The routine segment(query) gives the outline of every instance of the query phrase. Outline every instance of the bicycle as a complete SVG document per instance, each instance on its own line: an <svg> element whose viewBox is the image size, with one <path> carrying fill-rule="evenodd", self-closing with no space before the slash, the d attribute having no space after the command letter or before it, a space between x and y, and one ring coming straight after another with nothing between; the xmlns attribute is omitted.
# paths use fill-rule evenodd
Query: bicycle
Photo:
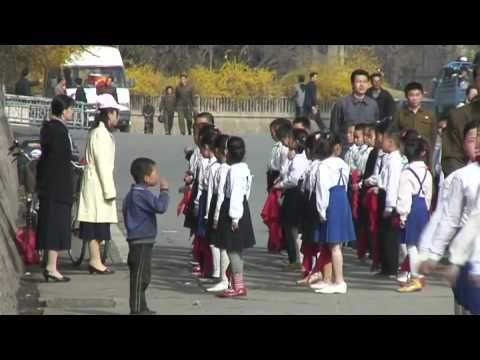
<svg viewBox="0 0 480 360"><path fill-rule="evenodd" d="M21 251L22 256L27 264L35 264L42 263L44 267L46 264L46 258L41 251L36 250L36 241L37 243L36 229L38 218L39 202L35 190L35 185L36 165L41 155L40 144L37 139L25 140L21 145L16 139L10 148L8 154L14 156L12 162L17 162L17 172L20 186L23 186L25 199L25 213L24 211L25 226L20 226L17 231L16 238L17 244Z"/></svg>

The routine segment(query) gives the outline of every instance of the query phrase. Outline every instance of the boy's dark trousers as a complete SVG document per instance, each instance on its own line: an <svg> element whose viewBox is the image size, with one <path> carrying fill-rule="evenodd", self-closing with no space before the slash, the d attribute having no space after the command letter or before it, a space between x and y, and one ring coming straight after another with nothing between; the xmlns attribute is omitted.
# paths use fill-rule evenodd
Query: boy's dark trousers
<svg viewBox="0 0 480 360"><path fill-rule="evenodd" d="M385 205L386 194L384 190L379 190L378 196L379 210L379 232L378 237L380 245L380 256L381 272L385 275L396 275L398 270L399 246L399 236L398 231L394 225L393 220L395 216L395 211L389 217L385 218L383 216Z"/></svg>
<svg viewBox="0 0 480 360"><path fill-rule="evenodd" d="M149 285L151 278L151 268L153 243L142 243L140 244L133 242L129 244L128 265L130 273L130 298L129 300L131 313L137 313L144 312L149 310L146 301L145 292Z"/></svg>

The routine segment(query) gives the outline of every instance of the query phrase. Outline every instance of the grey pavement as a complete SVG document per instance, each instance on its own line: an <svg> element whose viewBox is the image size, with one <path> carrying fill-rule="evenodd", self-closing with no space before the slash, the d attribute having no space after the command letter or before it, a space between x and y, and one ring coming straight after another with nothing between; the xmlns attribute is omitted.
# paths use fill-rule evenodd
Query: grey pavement
<svg viewBox="0 0 480 360"><path fill-rule="evenodd" d="M186 164L182 148L193 143L190 137L172 136L146 136L142 134L126 134L116 133L117 146L115 175L120 204L131 185L129 167L132 160L139 156L152 157L159 166L161 175L166 177L170 183L171 203L167 214L159 217L160 231L154 251L152 270L152 282L147 295L150 307L160 314L196 314L200 315L217 314L319 314L323 315L372 314L391 314L446 315L453 314L453 301L450 289L437 278L429 278L428 287L421 292L409 294L398 294L394 280L374 278L367 266L359 264L351 249L345 251L345 274L349 289L347 295L326 295L316 294L307 287L296 286L295 282L301 273L284 271L286 256L268 253L266 249L268 233L260 218L260 213L266 196L265 171L272 144L271 138L267 135L249 135L244 137L247 145L247 161L255 178L250 203L257 243L256 247L246 252L246 282L249 289L248 297L240 299L218 299L204 291L203 287L191 274L189 265L191 246L187 231L183 227L183 217L176 217L176 207L182 196L177 190L181 185ZM128 270L123 262L127 250L121 223L113 231L115 248L112 252L117 272L110 276L88 275L85 263L80 269L73 268L66 259L62 263L63 272L72 277L72 282L65 284L44 283L37 269L31 269L31 281L37 282L41 299L46 303L45 314L128 314ZM82 149L85 144L86 132L74 131L73 138Z"/></svg>

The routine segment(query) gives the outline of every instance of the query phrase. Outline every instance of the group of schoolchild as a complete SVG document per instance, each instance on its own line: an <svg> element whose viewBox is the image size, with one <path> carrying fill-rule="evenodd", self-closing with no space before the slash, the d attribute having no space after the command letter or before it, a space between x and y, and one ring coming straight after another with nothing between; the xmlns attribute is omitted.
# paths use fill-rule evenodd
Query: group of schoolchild
<svg viewBox="0 0 480 360"><path fill-rule="evenodd" d="M421 290L426 284L425 277L418 272L418 247L421 233L428 222L433 189L433 180L427 165L429 161L429 143L414 130L398 132L383 121L374 125L362 124L348 127L345 145L337 135L320 132L310 132L308 119L298 118L291 123L288 119L276 119L270 124L271 135L275 142L267 176L269 194L262 215L270 231L269 250L278 252L287 249L289 264L287 269L303 271L303 276L296 283L309 285L316 293L331 294L345 294L348 288L343 275L343 249L347 246L355 246L358 258L363 264L371 261L371 271L378 271L375 275L395 278L399 282L398 292L409 292Z"/></svg>
<svg viewBox="0 0 480 360"><path fill-rule="evenodd" d="M244 161L246 153L245 143L242 138L221 133L214 125L214 117L209 113L202 113L196 116L193 131L195 145L193 149L185 148L185 155L189 165L184 178L185 185L182 189L185 195L177 209L177 214L185 214L184 226L190 229L193 240L193 259L190 263L193 267L193 273L206 285L213 284L205 289L221 299L248 295L244 279L244 269L243 250L255 246L255 239L248 202L252 185L253 177L248 166Z"/></svg>

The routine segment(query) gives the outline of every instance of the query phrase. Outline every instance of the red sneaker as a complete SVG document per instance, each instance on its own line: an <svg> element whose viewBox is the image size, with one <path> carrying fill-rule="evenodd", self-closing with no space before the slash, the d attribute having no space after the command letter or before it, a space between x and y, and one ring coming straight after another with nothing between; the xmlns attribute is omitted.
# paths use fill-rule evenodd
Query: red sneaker
<svg viewBox="0 0 480 360"><path fill-rule="evenodd" d="M247 296L247 290L246 288L242 288L237 290L229 289L224 292L220 294L215 295L220 298L229 298L243 296Z"/></svg>

